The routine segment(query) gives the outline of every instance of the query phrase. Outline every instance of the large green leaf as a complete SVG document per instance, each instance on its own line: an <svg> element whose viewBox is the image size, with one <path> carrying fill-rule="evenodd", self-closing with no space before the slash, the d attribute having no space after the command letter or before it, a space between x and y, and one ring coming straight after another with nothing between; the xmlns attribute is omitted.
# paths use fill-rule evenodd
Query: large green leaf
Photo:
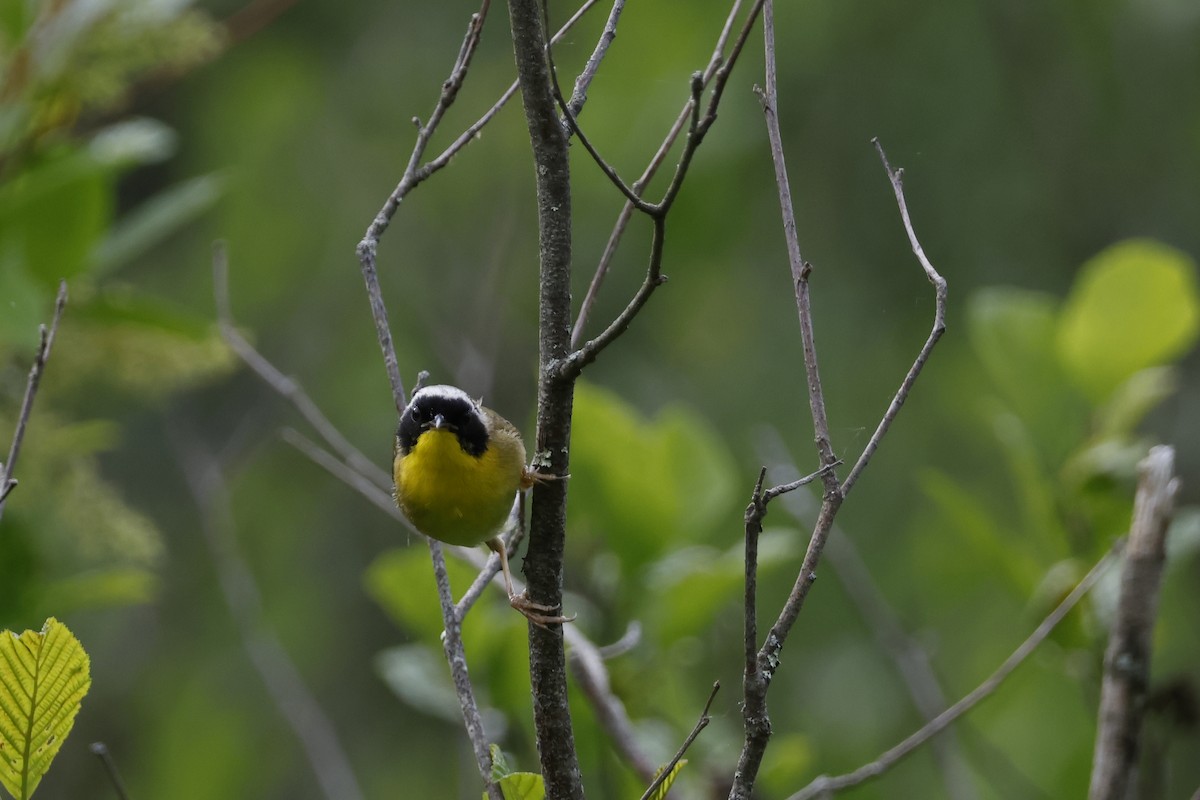
<svg viewBox="0 0 1200 800"><path fill-rule="evenodd" d="M1185 253L1150 239L1135 239L1115 244L1086 262L1064 307L1057 335L1058 352L1075 379L1097 400L1103 399L1138 370L1168 362L1184 353L1195 343L1200 326L1200 305L1195 262Z"/></svg>
<svg viewBox="0 0 1200 800"><path fill-rule="evenodd" d="M679 406L663 408L654 419L648 419L614 393L583 383L576 387L572 439L572 508L571 533L575 541L614 551L625 567L636 569L662 554L676 540L703 541L729 519L734 479L730 456L705 420Z"/></svg>
<svg viewBox="0 0 1200 800"><path fill-rule="evenodd" d="M72 728L82 700L91 685L89 659L81 644L62 623L50 617L40 632L27 630L19 636L10 631L0 632L0 783L18 800L26 800L31 797Z"/></svg>
<svg viewBox="0 0 1200 800"><path fill-rule="evenodd" d="M498 782L505 800L545 800L545 790L542 776L535 773L516 772L508 774ZM483 792L483 800L488 800L487 792Z"/></svg>

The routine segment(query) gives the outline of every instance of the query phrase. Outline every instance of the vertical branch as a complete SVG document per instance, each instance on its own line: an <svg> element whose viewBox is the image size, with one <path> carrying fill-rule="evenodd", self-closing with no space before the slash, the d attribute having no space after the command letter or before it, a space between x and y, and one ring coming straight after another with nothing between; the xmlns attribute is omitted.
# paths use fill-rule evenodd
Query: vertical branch
<svg viewBox="0 0 1200 800"><path fill-rule="evenodd" d="M540 243L539 318L539 360L540 364L535 461L541 469L555 475L567 475L574 377L560 377L552 367L567 355L570 341L571 200L567 137L558 120L545 50L546 42L538 0L508 0L518 77L532 146L536 180ZM547 796L559 800L580 800L584 796L568 706L564 645L561 632L530 625L529 632L531 681L537 742ZM566 482L558 480L539 483L533 490L529 545L524 567L531 599L544 605L561 606L566 509Z"/></svg>
<svg viewBox="0 0 1200 800"><path fill-rule="evenodd" d="M1140 477L1121 580L1115 619L1106 651L1099 709L1099 721L1088 800L1125 800L1135 784L1141 737L1141 725L1149 683L1152 637L1165 558L1166 529L1172 516L1178 481L1174 476L1174 450L1167 446L1156 446L1139 465Z"/></svg>
<svg viewBox="0 0 1200 800"><path fill-rule="evenodd" d="M485 772L485 767L492 763L486 736L470 682L464 647L461 636L461 616L457 610L451 592L446 564L440 542L430 538L428 542L445 626L442 640L445 656L450 666L456 693L459 698L465 726L474 751L475 760L487 787L488 795L493 800L502 800L501 791L491 780L490 771Z"/></svg>
<svg viewBox="0 0 1200 800"><path fill-rule="evenodd" d="M31 368L6 462L0 464L0 517L2 517L7 497L17 485L17 480L13 477L33 405L39 386L68 297L66 281L62 281L57 295L54 314L49 330L44 325L40 327L40 343Z"/></svg>

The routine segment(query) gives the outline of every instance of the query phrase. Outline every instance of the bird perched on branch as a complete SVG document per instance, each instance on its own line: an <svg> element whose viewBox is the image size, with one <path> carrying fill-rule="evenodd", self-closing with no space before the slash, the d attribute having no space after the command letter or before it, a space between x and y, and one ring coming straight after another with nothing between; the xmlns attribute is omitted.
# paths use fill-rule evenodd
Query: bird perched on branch
<svg viewBox="0 0 1200 800"><path fill-rule="evenodd" d="M543 626L572 620L552 613L558 609L538 603L514 591L506 549L500 533L511 512L517 493L549 478L526 465L526 450L516 426L454 386L435 385L419 389L404 410L396 433L393 468L396 502L414 527L423 534L451 545L470 546L484 543L498 555L511 605L534 623Z"/></svg>

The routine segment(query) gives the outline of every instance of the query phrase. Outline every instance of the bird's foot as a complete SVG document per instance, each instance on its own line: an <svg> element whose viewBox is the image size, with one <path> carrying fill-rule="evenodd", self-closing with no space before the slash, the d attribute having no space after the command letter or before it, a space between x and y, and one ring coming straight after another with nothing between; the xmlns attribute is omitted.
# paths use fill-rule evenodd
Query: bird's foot
<svg viewBox="0 0 1200 800"><path fill-rule="evenodd" d="M569 617L551 613L559 610L560 606L540 604L530 599L526 593L511 594L509 598L511 606L522 614L531 622L541 628L549 630L548 626L554 624L560 625L574 621L578 614L573 614Z"/></svg>

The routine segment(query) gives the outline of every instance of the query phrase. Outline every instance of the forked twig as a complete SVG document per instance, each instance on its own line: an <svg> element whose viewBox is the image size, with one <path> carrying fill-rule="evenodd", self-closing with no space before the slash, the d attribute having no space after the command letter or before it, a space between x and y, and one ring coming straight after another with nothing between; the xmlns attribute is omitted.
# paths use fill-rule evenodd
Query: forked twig
<svg viewBox="0 0 1200 800"><path fill-rule="evenodd" d="M945 321L947 290L946 280L939 274L926 256L918 240L909 215L903 188L903 170L892 168L877 137L872 140L891 183L910 244L926 275L935 288L935 309L933 327L927 339L880 422L854 466L842 484L843 497L850 492L901 408L934 347L945 331Z"/></svg>

